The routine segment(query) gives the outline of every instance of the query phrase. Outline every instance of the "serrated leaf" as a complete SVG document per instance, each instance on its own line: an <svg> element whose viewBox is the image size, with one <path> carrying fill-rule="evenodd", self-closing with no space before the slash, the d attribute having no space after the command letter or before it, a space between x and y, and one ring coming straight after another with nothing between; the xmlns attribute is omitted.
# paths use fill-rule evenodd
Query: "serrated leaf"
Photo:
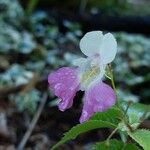
<svg viewBox="0 0 150 150"><path fill-rule="evenodd" d="M138 150L138 147L136 145L132 144L126 144L121 141L120 141L113 139L109 141L109 143L108 145L106 141L102 142L96 143L96 146L95 144L92 150Z"/></svg>
<svg viewBox="0 0 150 150"><path fill-rule="evenodd" d="M130 132L128 133L131 138L133 139L140 145L145 149L143 150L149 150L150 148L150 131L148 130L142 129L138 129L140 130L136 130L135 132Z"/></svg>
<svg viewBox="0 0 150 150"><path fill-rule="evenodd" d="M139 123L141 119L141 116L142 118L145 113L144 119L148 118L149 116L150 118L150 106L138 103L134 103L130 105L128 109L127 114L129 117L129 119L130 123L134 123L132 122L137 123L135 122ZM124 101L122 101L121 104L124 110L126 110L126 109L128 105L128 103Z"/></svg>
<svg viewBox="0 0 150 150"><path fill-rule="evenodd" d="M139 122L139 118L137 114L134 112L132 113L130 113L129 122L131 124L133 124Z"/></svg>
<svg viewBox="0 0 150 150"><path fill-rule="evenodd" d="M79 124L75 126L66 133L65 134L63 138L55 145L50 149L53 150L57 148L59 146L70 140L74 139L79 135L82 133L84 133L94 129L103 128L116 128L116 125L109 122L97 120L90 120L82 124Z"/></svg>
<svg viewBox="0 0 150 150"><path fill-rule="evenodd" d="M95 113L96 114L92 116L90 120L99 120L106 121L116 124L114 125L118 125L118 123L119 123L123 116L123 112L119 109L114 107L115 108L108 109L108 110L103 112L99 112Z"/></svg>

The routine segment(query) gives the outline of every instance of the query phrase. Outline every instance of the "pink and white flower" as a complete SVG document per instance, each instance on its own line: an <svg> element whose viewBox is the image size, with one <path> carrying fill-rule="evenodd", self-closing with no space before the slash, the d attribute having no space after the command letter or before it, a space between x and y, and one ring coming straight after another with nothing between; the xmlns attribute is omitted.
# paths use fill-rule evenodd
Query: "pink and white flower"
<svg viewBox="0 0 150 150"><path fill-rule="evenodd" d="M58 106L61 111L63 111L71 107L73 103L73 100L76 94L76 92L80 90L85 91L85 94L83 100L83 108L82 113L80 119L80 123L81 123L87 120L96 112L101 112L106 110L114 105L116 100L115 94L112 88L108 85L102 82L102 79L105 73L105 69L107 64L112 62L114 60L117 50L117 43L114 37L111 33L108 33L103 35L101 31L93 31L85 34L83 38L81 39L80 44L80 48L83 53L88 57L84 58L80 58L74 61L74 63L75 67L65 67L61 68L54 72L50 74L49 73L48 80L50 89L52 89L55 95L60 98L60 102L59 102Z"/></svg>

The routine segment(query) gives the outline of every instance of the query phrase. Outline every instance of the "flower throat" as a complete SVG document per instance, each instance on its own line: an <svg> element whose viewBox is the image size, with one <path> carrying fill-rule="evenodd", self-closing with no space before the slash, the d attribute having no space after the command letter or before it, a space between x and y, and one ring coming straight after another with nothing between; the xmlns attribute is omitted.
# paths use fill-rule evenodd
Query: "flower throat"
<svg viewBox="0 0 150 150"><path fill-rule="evenodd" d="M84 89L86 89L90 83L94 81L94 80L100 73L100 68L97 66L93 66L95 67L91 67L85 72L81 75L81 87Z"/></svg>

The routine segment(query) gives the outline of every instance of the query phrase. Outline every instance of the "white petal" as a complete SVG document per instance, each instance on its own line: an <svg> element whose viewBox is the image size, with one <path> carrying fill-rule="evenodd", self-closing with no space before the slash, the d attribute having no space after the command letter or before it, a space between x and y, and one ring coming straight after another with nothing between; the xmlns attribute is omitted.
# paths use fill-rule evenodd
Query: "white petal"
<svg viewBox="0 0 150 150"><path fill-rule="evenodd" d="M104 35L102 41L100 48L100 54L102 61L104 64L108 64L108 63L112 62L115 57L117 50L117 44L116 40L112 34L110 33L108 33Z"/></svg>
<svg viewBox="0 0 150 150"><path fill-rule="evenodd" d="M93 31L86 33L82 39L80 41L80 48L83 53L87 56L94 56L95 54L99 54L101 42L103 37L103 35L101 31Z"/></svg>
<svg viewBox="0 0 150 150"><path fill-rule="evenodd" d="M80 66L86 63L87 62L87 58L78 58L74 60L73 63L74 66Z"/></svg>
<svg viewBox="0 0 150 150"><path fill-rule="evenodd" d="M80 73L81 74L87 71L90 67L90 60L87 58L79 58L73 61L73 65L79 67Z"/></svg>

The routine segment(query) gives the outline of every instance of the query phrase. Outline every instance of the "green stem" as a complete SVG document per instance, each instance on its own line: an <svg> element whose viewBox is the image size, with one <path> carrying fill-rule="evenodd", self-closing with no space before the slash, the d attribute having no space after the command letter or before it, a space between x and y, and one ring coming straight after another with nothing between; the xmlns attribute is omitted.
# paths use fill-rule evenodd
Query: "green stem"
<svg viewBox="0 0 150 150"><path fill-rule="evenodd" d="M112 132L108 137L106 141L107 145L109 145L109 141L113 135L117 132L118 128L117 126L117 128L112 131Z"/></svg>
<svg viewBox="0 0 150 150"><path fill-rule="evenodd" d="M109 69L109 70L111 81L112 86L115 92L116 97L117 101L116 103L119 108L120 106L119 105L119 101L116 88L114 80L113 72L112 69L111 64L108 65Z"/></svg>
<svg viewBox="0 0 150 150"><path fill-rule="evenodd" d="M124 111L125 116L126 115L130 106L131 106L132 102L130 101L129 101L125 110Z"/></svg>
<svg viewBox="0 0 150 150"><path fill-rule="evenodd" d="M115 86L113 74L112 74L111 78L111 82L114 90L115 90L116 95L117 97L116 87Z"/></svg>

